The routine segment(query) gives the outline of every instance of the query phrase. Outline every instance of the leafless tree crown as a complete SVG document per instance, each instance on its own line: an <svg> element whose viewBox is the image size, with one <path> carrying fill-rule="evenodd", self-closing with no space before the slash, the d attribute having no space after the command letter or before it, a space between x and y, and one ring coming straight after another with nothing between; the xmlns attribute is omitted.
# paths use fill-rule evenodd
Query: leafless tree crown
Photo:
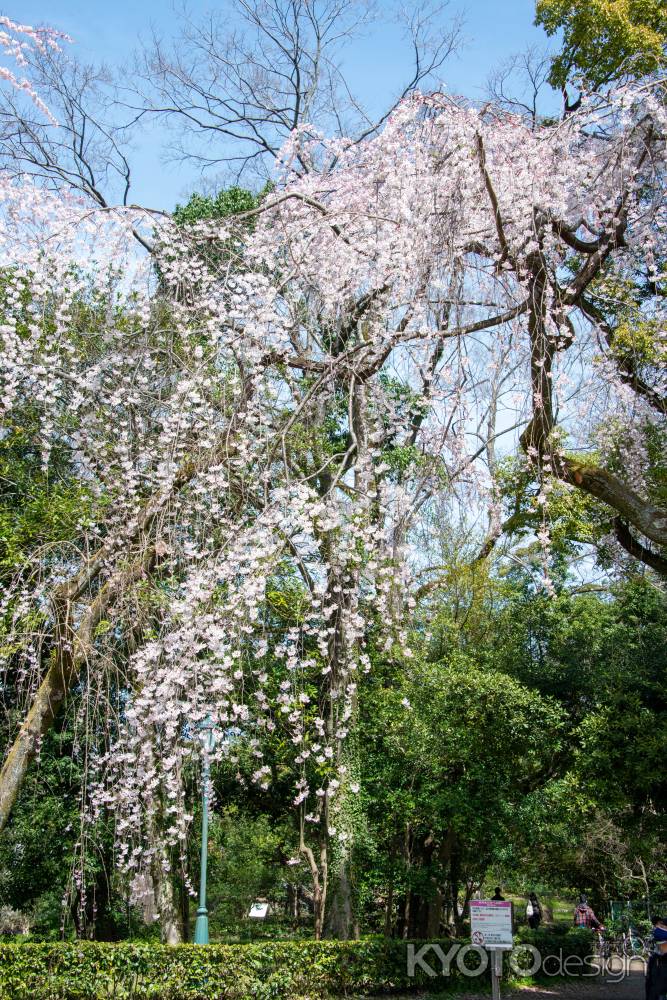
<svg viewBox="0 0 667 1000"><path fill-rule="evenodd" d="M447 3L417 3L400 10L391 0L378 7L373 0L236 0L234 22L218 11L197 22L182 12L177 40L167 45L155 34L137 61L136 78L141 83L142 113L163 115L177 134L170 152L175 157L193 159L203 168L232 168L238 176L249 171L265 176L284 141L294 130L307 126L360 139L373 133L404 94L431 79L460 42L460 20L455 18L442 27ZM392 97L379 119L371 118L348 84L341 62L345 46L371 27L379 16L396 18L403 23L413 58L412 76Z"/></svg>
<svg viewBox="0 0 667 1000"><path fill-rule="evenodd" d="M16 89L0 91L0 158L15 175L30 173L50 188L76 191L103 208L131 203L131 139L151 121L165 124L173 137L167 155L222 172L229 178L268 178L278 150L293 131L307 126L360 140L375 133L395 105L410 90L427 85L460 42L461 24L458 18L447 19L447 3L424 0L402 9L392 0L270 0L236 0L202 17L195 17L184 7L176 14L174 37L165 41L155 32L135 57L130 71L119 73L79 62L72 48L32 53L28 76L53 113L52 121ZM388 16L402 21L413 60L411 77L389 97L383 114L373 120L353 93L341 68L345 46Z"/></svg>

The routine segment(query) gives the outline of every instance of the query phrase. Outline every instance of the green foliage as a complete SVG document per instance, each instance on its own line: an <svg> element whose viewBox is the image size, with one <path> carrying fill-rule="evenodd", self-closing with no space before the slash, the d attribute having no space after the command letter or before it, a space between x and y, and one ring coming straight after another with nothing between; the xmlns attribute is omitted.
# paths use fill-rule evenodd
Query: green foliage
<svg viewBox="0 0 667 1000"><path fill-rule="evenodd" d="M0 1000L101 1000L110 996L122 1000L270 1000L281 998L296 1000L365 993L444 982L442 978L431 980L419 969L414 977L407 976L407 941L369 940L350 942L292 942L239 945L181 946L172 948L156 945L82 943L67 945L0 944ZM446 953L453 942L444 940L441 945Z"/></svg>
<svg viewBox="0 0 667 1000"><path fill-rule="evenodd" d="M569 959L567 966L563 971L568 975L576 976L584 974L590 976L592 971L591 958L595 954L594 935L590 930L561 925L533 930L526 926L520 927L515 937L515 947L525 944L538 949L543 961L551 956L556 956L546 964L545 973L553 976L556 965L562 957L563 964ZM519 967L526 967L521 958L521 953L517 950L517 960ZM533 958L529 953L527 959L529 966Z"/></svg>
<svg viewBox="0 0 667 1000"><path fill-rule="evenodd" d="M409 892L425 900L434 900L437 889L446 899L459 890L461 880L480 881L490 865L506 859L509 843L518 852L530 842L537 805L550 778L549 771L562 739L565 717L557 702L531 690L507 674L479 668L471 657L450 649L445 662L418 662L383 686L374 679L374 689L362 698L367 740L362 752L364 788L371 825L375 835L375 859L370 852L365 881L377 885L378 877L391 882L397 895ZM426 933L419 924L413 933Z"/></svg>
<svg viewBox="0 0 667 1000"><path fill-rule="evenodd" d="M81 525L89 525L99 513L104 501L93 497L87 484L77 475L66 436L45 450L43 437L40 433L39 407L28 394L14 410L12 420L3 422L0 432L0 577L14 572L39 551L39 561L43 566L62 551L61 543L76 542L81 538ZM124 320L117 309L114 313L113 295L91 292L74 268L70 279L83 288L73 304L69 334L73 342L84 346L92 362L100 349L100 330L111 314L121 328ZM32 295L29 280L25 279L20 298L22 314L16 327L20 337L30 337ZM0 273L0 317L7 306L7 275ZM49 335L55 332L56 318L46 310L44 324ZM76 418L67 416L66 421L74 428Z"/></svg>
<svg viewBox="0 0 667 1000"><path fill-rule="evenodd" d="M399 765L388 784L391 796L401 796L402 788L430 829L453 830L471 844L489 840L494 827L501 837L500 826L515 810L545 764L545 748L551 755L557 748L563 717L557 704L526 688L506 674L476 669L475 665L460 656L447 664L428 664L415 668L400 689L383 690L378 705L378 732L383 756ZM403 706L406 697L411 708Z"/></svg>
<svg viewBox="0 0 667 1000"><path fill-rule="evenodd" d="M38 765L28 776L11 822L0 841L0 899L20 909L25 909L53 891L61 898L73 859L78 826L80 767L70 756L71 748L68 738L53 733L45 742Z"/></svg>
<svg viewBox="0 0 667 1000"><path fill-rule="evenodd" d="M73 479L65 479L61 469L61 476L49 475L41 462L41 457L31 441L31 435L26 426L8 428L0 441L0 573L11 571L21 565L35 548L42 547L44 560L48 559L50 546L76 537L78 525L92 517L95 504L85 486Z"/></svg>
<svg viewBox="0 0 667 1000"><path fill-rule="evenodd" d="M177 205L173 213L174 222L185 229L191 229L190 251L198 255L207 268L215 270L223 266L231 266L243 270L244 237L255 229L256 216L235 221L231 235L214 236L215 227L205 227L207 231L204 237L198 230L198 224L231 218L255 210L271 188L268 183L259 194L234 186L222 190L212 197L194 193L185 205ZM179 288L176 294L188 296L187 288ZM159 267L157 272L161 283L165 279Z"/></svg>
<svg viewBox="0 0 667 1000"><path fill-rule="evenodd" d="M667 600L649 579L636 577L610 590L583 583L584 593L569 593L564 585L554 599L535 591L530 576L517 570L500 578L478 578L458 572L454 561L448 574L441 574L441 587L418 612L418 630L431 634L421 642L423 654L448 666L470 664L472 679L485 672L517 681L523 689L557 707L563 715L557 741L551 743L548 731L535 730L534 737L549 753L547 782L530 782L531 791L518 801L506 839L500 836L495 844L483 835L478 841L491 849L491 866L511 882L525 876L528 888L541 884L557 888L566 885L631 897L641 892L641 865L645 866L652 892L662 890L659 859L664 852L664 804L667 794L662 777L660 750L667 737L667 703L663 689L667 643ZM456 762L450 746L453 734L434 734L432 744ZM480 816L503 818L492 788L488 804L480 806ZM443 711L443 724L465 731L463 707L459 714ZM412 787L419 790L422 774L432 771L431 750L426 764L416 765ZM460 788L470 778L470 796L476 801L475 769L466 767ZM409 802L396 810L434 822L426 808L416 815ZM422 719L422 697L410 696L413 713ZM485 759L484 737L489 726L478 726L481 760ZM459 689L461 700L472 698L464 682ZM445 695L434 694L433 701L439 706ZM514 744L509 739L506 754L511 758ZM514 764L518 780L524 763ZM453 783L449 775L442 780L448 787ZM506 794L500 780L498 795ZM471 855L473 864L483 852ZM396 674L391 685L401 684Z"/></svg>
<svg viewBox="0 0 667 1000"><path fill-rule="evenodd" d="M82 828L80 812L85 763L80 744L75 738L66 716L59 726L44 739L37 764L28 774L9 823L0 839L0 904L9 905L24 914L33 936L38 939L55 939L63 932L117 937L121 928L126 931L127 917L121 899L112 892L110 851L112 842L109 831L99 822L95 828ZM85 888L85 896L71 879L74 869L81 874Z"/></svg>
<svg viewBox="0 0 667 1000"><path fill-rule="evenodd" d="M667 344L662 336L661 325L657 320L635 318L634 322L629 318L617 325L614 332L613 343L613 352L621 362L630 362L635 369L643 366L654 366L662 369L667 363Z"/></svg>
<svg viewBox="0 0 667 1000"><path fill-rule="evenodd" d="M274 898L278 892L282 872L279 862L285 853L283 845L284 835L280 825L273 823L267 814L252 816L231 804L221 814L213 816L210 828L209 851L208 905L211 912L211 936L215 939L221 929L232 927L246 917L252 903L258 897Z"/></svg>
<svg viewBox="0 0 667 1000"><path fill-rule="evenodd" d="M550 36L562 30L563 44L561 52L553 58L550 81L554 87L563 88L575 71L581 73L587 85L596 87L610 82L626 74L639 76L654 71L665 64L665 47L667 40L667 8L662 0L536 0L536 23L542 25Z"/></svg>
<svg viewBox="0 0 667 1000"><path fill-rule="evenodd" d="M605 599L593 594L570 595L564 592L554 599L526 594L507 602L487 622L488 642L476 648L481 661L517 677L526 686L558 701L570 718L560 754L553 761L554 778L542 794L533 818L535 836L532 849L518 865L527 865L534 878L591 887L605 885L610 893L636 894L640 883L626 872L649 870L654 889L659 866L654 864L663 851L664 806L667 796L661 765L661 750L667 737L667 702L663 688L667 642L667 603L663 594L647 580L639 578L623 585Z"/></svg>
<svg viewBox="0 0 667 1000"><path fill-rule="evenodd" d="M552 573L556 578L567 572L568 559L577 553L581 545L597 544L610 530L610 510L589 494L568 486L556 478L548 477L542 487L536 479L534 469L524 458L508 457L497 464L496 486L504 514L505 532L516 540L529 539L529 549L523 553L541 558L541 548L533 538L545 523L548 527L553 564Z"/></svg>
<svg viewBox="0 0 667 1000"><path fill-rule="evenodd" d="M646 482L645 489L648 496L659 506L667 505L667 430L665 425L656 425L646 420L641 428L646 457L644 473ZM608 466L612 472L624 471L624 452L636 445L626 440L626 430L619 424L611 424L609 430L614 446L610 451Z"/></svg>
<svg viewBox="0 0 667 1000"><path fill-rule="evenodd" d="M209 219L223 218L254 210L257 206L260 197L247 190L234 186L219 192L215 197L203 196L197 193L193 194L185 205L177 205L173 214L174 220L180 225L186 225Z"/></svg>

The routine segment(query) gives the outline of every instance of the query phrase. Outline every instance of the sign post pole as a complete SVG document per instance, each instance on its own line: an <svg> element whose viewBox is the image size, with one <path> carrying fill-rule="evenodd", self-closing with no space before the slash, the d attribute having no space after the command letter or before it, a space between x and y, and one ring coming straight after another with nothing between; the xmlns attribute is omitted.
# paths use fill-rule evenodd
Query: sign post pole
<svg viewBox="0 0 667 1000"><path fill-rule="evenodd" d="M492 1000L500 1000L500 984L502 976L502 950L511 950L513 945L512 908L511 902L500 900L471 900L470 905L471 929L471 941L474 946L487 949L490 959L490 964L492 991Z"/></svg>
<svg viewBox="0 0 667 1000"><path fill-rule="evenodd" d="M492 992L492 1000L500 1000L500 984L502 976L502 951L499 949L493 949L491 953L491 970Z"/></svg>

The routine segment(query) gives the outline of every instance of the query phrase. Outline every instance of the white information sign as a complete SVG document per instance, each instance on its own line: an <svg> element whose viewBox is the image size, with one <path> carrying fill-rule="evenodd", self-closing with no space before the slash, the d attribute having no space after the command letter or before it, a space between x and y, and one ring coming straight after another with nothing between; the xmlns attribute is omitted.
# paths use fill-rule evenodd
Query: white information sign
<svg viewBox="0 0 667 1000"><path fill-rule="evenodd" d="M471 938L472 944L491 949L512 949L513 945L512 918L512 904L508 901L484 900L471 900L470 905L471 927Z"/></svg>
<svg viewBox="0 0 667 1000"><path fill-rule="evenodd" d="M257 902L252 904L249 914L249 917L256 919L264 919L267 915L269 903L265 902Z"/></svg>

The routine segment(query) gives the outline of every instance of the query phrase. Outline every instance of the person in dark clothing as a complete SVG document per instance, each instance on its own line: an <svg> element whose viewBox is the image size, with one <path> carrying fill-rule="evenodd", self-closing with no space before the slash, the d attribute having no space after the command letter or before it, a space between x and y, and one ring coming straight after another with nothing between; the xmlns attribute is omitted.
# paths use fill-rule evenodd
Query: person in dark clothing
<svg viewBox="0 0 667 1000"><path fill-rule="evenodd" d="M542 921L542 911L541 906L535 893L533 891L529 897L526 909L526 914L529 926L532 929L537 929Z"/></svg>
<svg viewBox="0 0 667 1000"><path fill-rule="evenodd" d="M652 917L653 930L652 941L653 947L648 962L646 976L646 1000L664 1000L667 995L667 918Z"/></svg>
<svg viewBox="0 0 667 1000"><path fill-rule="evenodd" d="M491 899L494 901L505 901L505 898L502 896L500 886L495 887L495 892Z"/></svg>

